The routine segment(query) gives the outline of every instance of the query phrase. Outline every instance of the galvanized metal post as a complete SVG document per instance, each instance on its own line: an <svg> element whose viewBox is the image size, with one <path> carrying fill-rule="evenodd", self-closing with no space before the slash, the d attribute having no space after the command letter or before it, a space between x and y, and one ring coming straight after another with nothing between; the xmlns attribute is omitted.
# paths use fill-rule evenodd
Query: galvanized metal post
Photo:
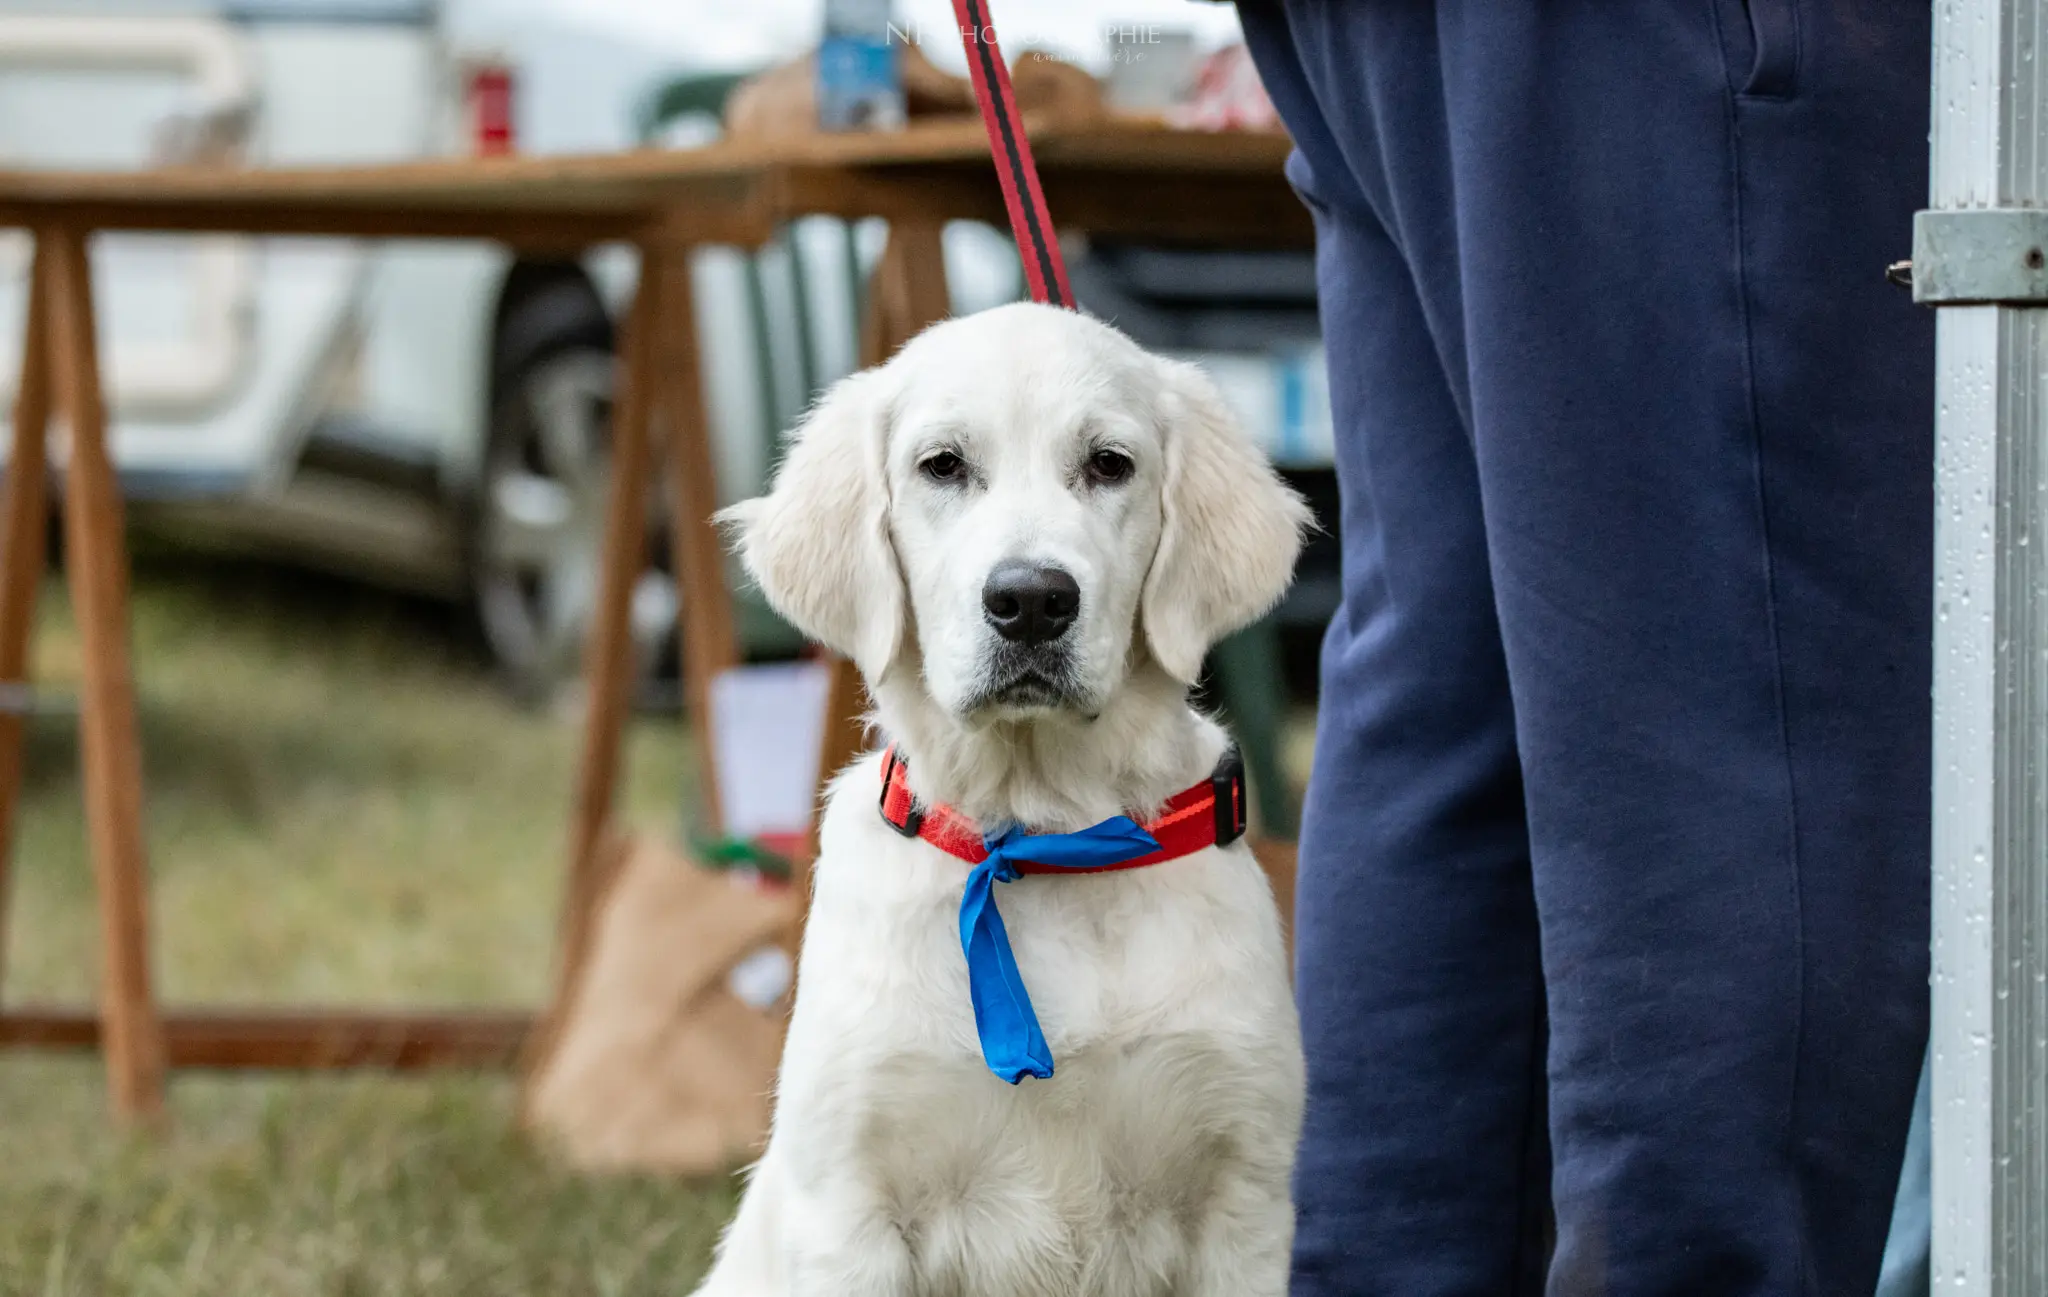
<svg viewBox="0 0 2048 1297"><path fill-rule="evenodd" d="M1913 275L1916 297L1939 307L1937 361L1933 968L1933 1278L1936 1291L1990 1297L2048 1297L2048 209L2048 0L1942 0L1935 6L1931 208L1916 221Z"/></svg>

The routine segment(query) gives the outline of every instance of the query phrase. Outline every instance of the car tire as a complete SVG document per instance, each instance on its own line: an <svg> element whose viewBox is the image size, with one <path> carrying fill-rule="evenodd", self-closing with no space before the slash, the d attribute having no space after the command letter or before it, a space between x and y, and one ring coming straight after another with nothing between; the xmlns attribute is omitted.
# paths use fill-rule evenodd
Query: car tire
<svg viewBox="0 0 2048 1297"><path fill-rule="evenodd" d="M567 279L536 291L508 311L499 333L491 418L467 527L472 607L486 648L509 688L536 705L550 702L577 677L597 593L609 494L611 409L617 378L611 325L586 283ZM637 689L643 697L673 658L678 590L668 571L666 532L658 490L649 489L646 553L631 605Z"/></svg>

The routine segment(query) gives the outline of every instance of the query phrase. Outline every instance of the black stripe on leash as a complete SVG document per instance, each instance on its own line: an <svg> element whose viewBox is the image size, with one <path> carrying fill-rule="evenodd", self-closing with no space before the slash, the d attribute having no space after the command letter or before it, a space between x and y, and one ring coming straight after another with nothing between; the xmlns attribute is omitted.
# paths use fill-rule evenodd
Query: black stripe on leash
<svg viewBox="0 0 2048 1297"><path fill-rule="evenodd" d="M1062 290L1048 242L1049 236L1034 197L1031 170L1027 168L1018 147L1018 126L1010 114L1011 105L1001 91L1000 74L994 42L981 39L982 33L993 29L982 0L962 0L973 34L962 33L980 67L984 92L982 107L985 118L994 125L1002 146L998 162L1006 166L1021 209L1024 228L1013 232L1023 236L1044 285L1044 301L1056 306L1072 307Z"/></svg>

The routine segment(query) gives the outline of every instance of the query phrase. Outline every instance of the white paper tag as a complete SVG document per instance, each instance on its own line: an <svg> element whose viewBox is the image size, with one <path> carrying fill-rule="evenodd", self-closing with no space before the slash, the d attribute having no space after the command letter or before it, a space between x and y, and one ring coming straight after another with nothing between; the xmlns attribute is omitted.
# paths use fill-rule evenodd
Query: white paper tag
<svg viewBox="0 0 2048 1297"><path fill-rule="evenodd" d="M711 685L711 704L723 827L728 835L747 839L764 833L803 832L810 823L817 794L818 759L823 736L829 673L821 664L807 662L744 667L723 671Z"/></svg>

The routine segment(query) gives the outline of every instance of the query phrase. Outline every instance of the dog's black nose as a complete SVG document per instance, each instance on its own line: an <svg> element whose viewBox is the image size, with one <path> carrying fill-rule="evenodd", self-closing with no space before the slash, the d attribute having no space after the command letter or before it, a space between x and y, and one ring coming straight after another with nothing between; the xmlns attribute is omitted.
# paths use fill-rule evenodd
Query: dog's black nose
<svg viewBox="0 0 2048 1297"><path fill-rule="evenodd" d="M983 601L987 620L1005 640L1033 646L1056 640L1068 630L1077 615L1080 599L1079 587L1071 575L1058 567L1013 560L997 564L984 584Z"/></svg>

